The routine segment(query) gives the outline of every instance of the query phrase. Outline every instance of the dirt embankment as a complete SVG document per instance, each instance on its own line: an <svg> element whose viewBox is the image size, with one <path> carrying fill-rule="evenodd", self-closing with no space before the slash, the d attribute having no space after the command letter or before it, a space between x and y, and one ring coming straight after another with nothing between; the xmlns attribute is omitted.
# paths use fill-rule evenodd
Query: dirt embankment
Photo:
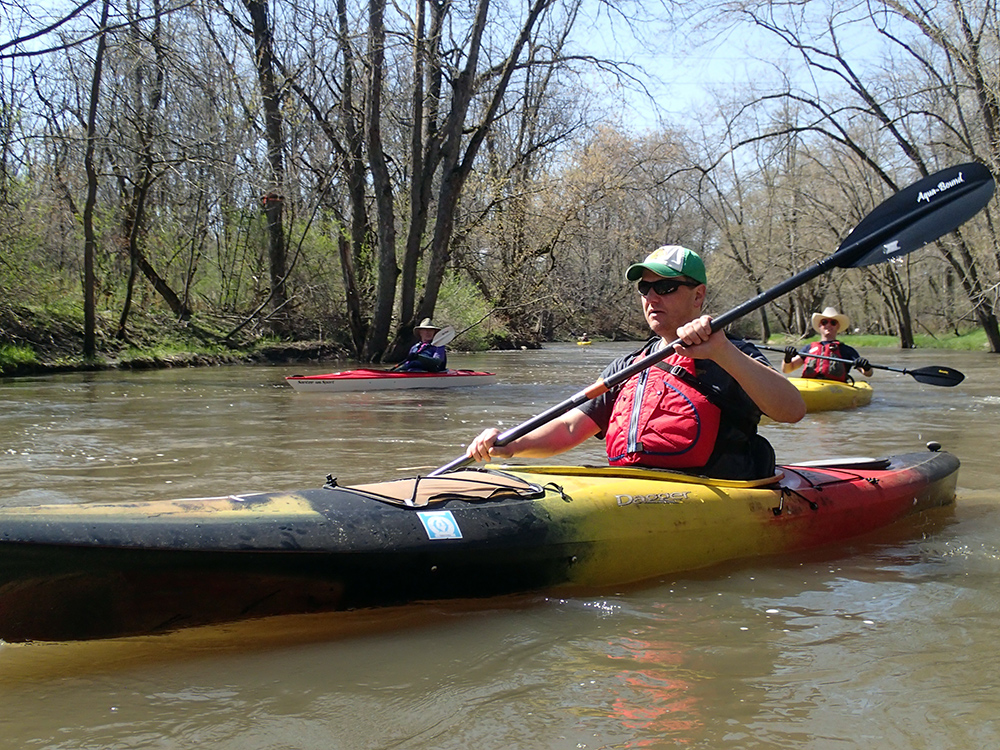
<svg viewBox="0 0 1000 750"><path fill-rule="evenodd" d="M61 372L118 369L151 369L262 362L312 362L349 356L344 348L334 343L309 341L283 342L261 346L225 346L221 338L195 326L162 319L137 320L131 328L128 342L115 338L106 322L99 323L97 334L97 357L88 361L82 356L84 341L83 326L77 321L21 307L0 307L0 346L11 345L32 350L34 361L9 361L0 358L0 376L7 377ZM171 353L155 353L158 347L168 343ZM186 343L190 345L190 351L184 351Z"/></svg>

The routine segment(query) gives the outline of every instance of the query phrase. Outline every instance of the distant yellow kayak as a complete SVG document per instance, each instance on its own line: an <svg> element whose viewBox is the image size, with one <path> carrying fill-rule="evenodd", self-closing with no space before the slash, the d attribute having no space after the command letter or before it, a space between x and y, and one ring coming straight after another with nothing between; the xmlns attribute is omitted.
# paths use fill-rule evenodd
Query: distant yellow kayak
<svg viewBox="0 0 1000 750"><path fill-rule="evenodd" d="M577 341L577 345L580 346L584 346L591 345L593 341L587 340L579 340L581 341Z"/></svg>
<svg viewBox="0 0 1000 750"><path fill-rule="evenodd" d="M808 412L851 409L869 404L872 398L873 390L869 383L860 380L853 383L849 383L811 378L799 378L794 377L788 379L798 389L804 400Z"/></svg>

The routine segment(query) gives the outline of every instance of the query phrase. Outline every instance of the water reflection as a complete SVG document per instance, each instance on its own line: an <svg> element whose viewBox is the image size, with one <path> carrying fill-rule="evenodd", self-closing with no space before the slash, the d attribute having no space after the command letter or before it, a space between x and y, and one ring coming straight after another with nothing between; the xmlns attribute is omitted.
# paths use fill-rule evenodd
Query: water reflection
<svg viewBox="0 0 1000 750"><path fill-rule="evenodd" d="M703 724L698 711L698 700L691 692L691 683L684 676L684 653L679 643L660 640L641 640L634 638L624 638L609 644L608 659L626 661L618 677L619 687L613 694L611 709L614 716L618 717L629 737L639 732L647 738L627 745L631 747L648 747L668 738L680 741L691 737Z"/></svg>

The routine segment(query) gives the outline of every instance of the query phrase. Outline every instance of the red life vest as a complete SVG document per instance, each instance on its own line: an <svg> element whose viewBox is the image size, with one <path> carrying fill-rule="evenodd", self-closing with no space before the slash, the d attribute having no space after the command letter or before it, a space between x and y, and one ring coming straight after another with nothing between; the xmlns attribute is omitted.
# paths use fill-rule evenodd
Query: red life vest
<svg viewBox="0 0 1000 750"><path fill-rule="evenodd" d="M841 357L840 342L835 340L827 342L820 341L812 342L805 356L803 372L803 378L814 378L846 382L848 378L849 368L847 364L826 359L818 359L809 357L809 353L827 357Z"/></svg>
<svg viewBox="0 0 1000 750"><path fill-rule="evenodd" d="M615 400L605 438L607 455L610 465L637 465L676 469L699 468L707 463L715 447L720 425L721 409L698 389L694 360L674 353L662 363L637 374L624 383Z"/></svg>

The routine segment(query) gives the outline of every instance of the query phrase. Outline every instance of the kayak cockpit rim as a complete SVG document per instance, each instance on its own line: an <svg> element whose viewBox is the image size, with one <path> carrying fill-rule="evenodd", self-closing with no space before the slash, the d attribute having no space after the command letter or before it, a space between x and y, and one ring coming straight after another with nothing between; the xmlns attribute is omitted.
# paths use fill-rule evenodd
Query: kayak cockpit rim
<svg viewBox="0 0 1000 750"><path fill-rule="evenodd" d="M393 504L419 508L452 500L461 500L470 502L517 498L524 499L536 499L546 495L546 489L541 485L499 470L482 468L464 469L433 476L419 476L374 483L344 486L338 485L335 478L328 476L325 488L344 490Z"/></svg>
<svg viewBox="0 0 1000 750"><path fill-rule="evenodd" d="M654 480L734 488L752 488L770 486L780 482L784 475L780 468L773 476L749 480L724 479L654 468L582 465L577 466L559 465L539 465L487 464L486 468L522 474L550 474L581 477L590 476L601 478L620 478Z"/></svg>

